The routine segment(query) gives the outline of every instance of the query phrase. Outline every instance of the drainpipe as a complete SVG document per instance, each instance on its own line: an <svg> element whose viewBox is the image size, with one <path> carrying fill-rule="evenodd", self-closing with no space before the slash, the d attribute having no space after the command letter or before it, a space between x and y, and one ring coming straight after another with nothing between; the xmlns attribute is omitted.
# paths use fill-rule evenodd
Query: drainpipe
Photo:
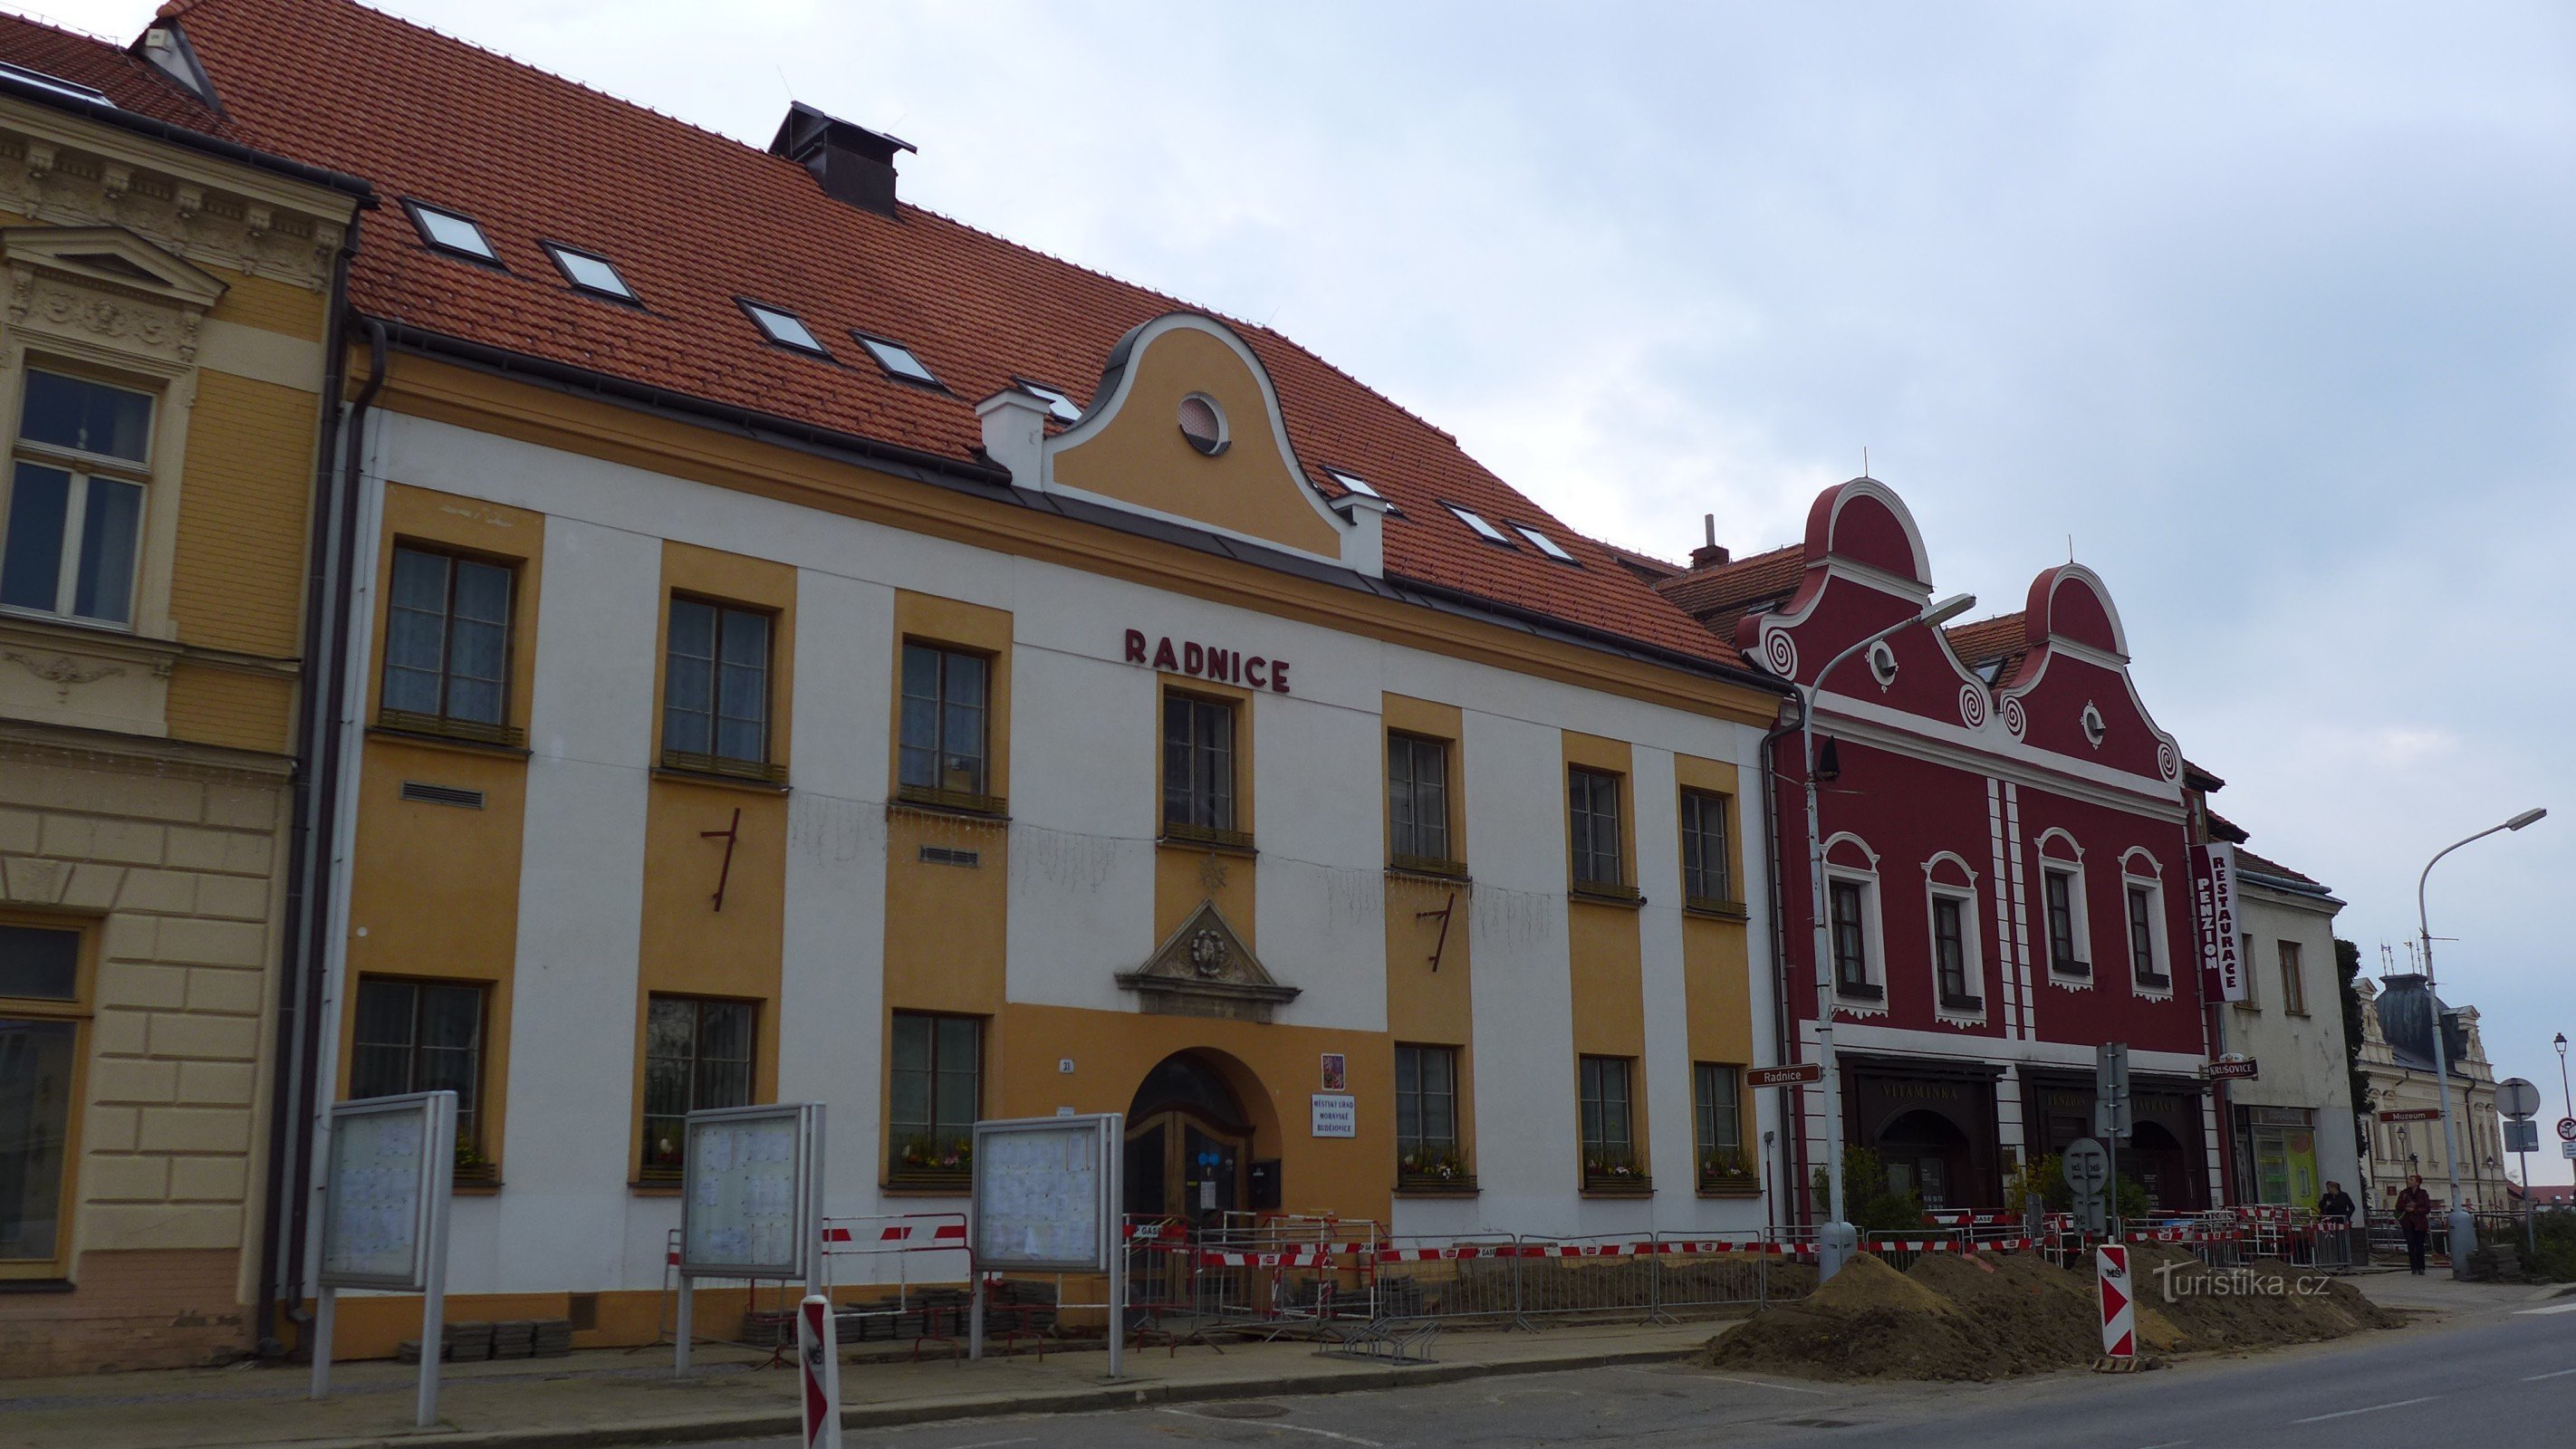
<svg viewBox="0 0 2576 1449"><path fill-rule="evenodd" d="M1771 938L1775 966L1774 1017L1776 1062L1790 1064L1795 1053L1794 1020L1789 1007L1791 963L1786 948L1786 915L1776 797L1776 741L1801 729L1801 723L1789 722L1775 727L1761 739L1762 806L1769 839L1765 853L1772 925ZM1780 1151L1781 1214L1784 1222L1805 1220L1807 1211L1800 1156L1803 1145L1804 1092L1792 1095L1793 1110L1782 1113Z"/></svg>
<svg viewBox="0 0 2576 1449"><path fill-rule="evenodd" d="M337 429L338 460L327 447L319 468L307 602L301 732L289 880L289 935L277 1034L283 1057L284 1077L271 1102L271 1152L258 1333L261 1354L282 1355L278 1316L302 1325L313 1174L313 1136L302 1128L315 1111L327 1065L321 1028L335 900L330 886L337 850L343 763L339 729L350 685L346 663L366 416L387 377L388 347L383 324L369 317L357 323L369 347L369 377L342 412ZM326 397L335 399L344 385L345 286L336 289Z"/></svg>

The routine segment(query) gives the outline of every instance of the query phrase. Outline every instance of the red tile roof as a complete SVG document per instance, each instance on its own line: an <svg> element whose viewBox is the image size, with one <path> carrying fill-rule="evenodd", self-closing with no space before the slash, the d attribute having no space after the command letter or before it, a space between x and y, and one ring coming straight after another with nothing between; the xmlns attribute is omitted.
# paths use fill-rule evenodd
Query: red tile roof
<svg viewBox="0 0 2576 1449"><path fill-rule="evenodd" d="M2273 880L2321 891L2328 889L2322 883L2295 870L2259 855L2238 844L2234 853L2240 869L2249 874L2267 877Z"/></svg>
<svg viewBox="0 0 2576 1449"><path fill-rule="evenodd" d="M16 15L0 14L0 58L55 77L89 86L108 94L120 108L165 122L211 133L220 132L220 118L188 91L150 63L104 40L56 28Z"/></svg>
<svg viewBox="0 0 2576 1449"><path fill-rule="evenodd" d="M1998 689L2014 683L2028 656L2025 612L2018 611L1944 629L1944 635L1962 662L1981 673L1987 665L2001 661L1992 683Z"/></svg>
<svg viewBox="0 0 2576 1449"><path fill-rule="evenodd" d="M212 78L224 115L203 127L245 144L370 179L387 198L420 198L473 217L499 253L498 268L431 252L397 211L372 218L350 278L353 305L389 322L972 465L982 461L974 403L1024 376L1087 400L1113 344L1134 325L1188 305L907 205L893 219L830 199L800 165L345 0L189 0L168 5ZM1724 666L1742 666L1733 648L1663 600L1609 550L1553 518L1462 451L1453 438L1274 331L1232 321L1272 374L1296 452L1312 467L1341 466L1365 478L1401 511L1386 520L1386 573ZM0 54L99 85L125 105L171 106L178 87L107 46L21 21L0 32ZM538 245L547 239L612 259L644 305L626 306L572 291ZM765 343L735 304L739 296L793 310L841 361L837 366ZM1476 538L1441 503L1544 530L1581 561L1580 569ZM900 340L947 385L937 391L886 379L848 335L853 328Z"/></svg>
<svg viewBox="0 0 2576 1449"><path fill-rule="evenodd" d="M1738 613L1750 603L1783 600L1795 592L1806 568L1803 545L1791 545L1711 567L1691 569L1656 586L1659 592L1685 611L1704 619L1719 613Z"/></svg>

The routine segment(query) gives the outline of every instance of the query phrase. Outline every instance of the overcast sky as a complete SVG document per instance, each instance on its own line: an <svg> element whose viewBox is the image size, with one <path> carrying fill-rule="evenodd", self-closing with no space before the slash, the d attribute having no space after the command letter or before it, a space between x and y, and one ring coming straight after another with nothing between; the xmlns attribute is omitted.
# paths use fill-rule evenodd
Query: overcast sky
<svg viewBox="0 0 2576 1449"><path fill-rule="evenodd" d="M2535 803L2560 816L2453 856L2430 892L2445 996L2480 1006L2499 1073L2528 1075L2561 1105L2553 1033L2576 1029L2564 918L2576 840L2569 760L2571 541L2576 455L2576 18L2547 6L1886 6L938 5L411 0L399 13L760 146L792 97L914 141L901 186L915 203L1292 336L1457 434L1467 449L1578 528L1670 558L1696 543L1703 512L1740 553L1790 541L1814 492L1871 464L1923 521L1938 583L2005 611L2067 549L2106 577L2123 612L2147 706L2228 788L2215 800L2262 852L2329 882L2349 904L2337 926L2370 957L2413 934L2415 874L2438 847ZM45 0L64 24L130 39L154 0Z"/></svg>

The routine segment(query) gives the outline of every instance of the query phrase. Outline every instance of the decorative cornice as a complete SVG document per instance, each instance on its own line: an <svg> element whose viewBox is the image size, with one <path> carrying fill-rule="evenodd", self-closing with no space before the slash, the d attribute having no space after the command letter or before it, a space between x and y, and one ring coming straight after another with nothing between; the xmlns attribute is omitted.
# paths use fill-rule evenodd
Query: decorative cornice
<svg viewBox="0 0 2576 1449"><path fill-rule="evenodd" d="M174 146L79 122L28 106L0 105L0 210L54 225L117 224L191 259L239 273L281 280L315 291L327 289L354 211L351 198L211 162ZM205 163L203 174L183 174L175 168L190 160Z"/></svg>

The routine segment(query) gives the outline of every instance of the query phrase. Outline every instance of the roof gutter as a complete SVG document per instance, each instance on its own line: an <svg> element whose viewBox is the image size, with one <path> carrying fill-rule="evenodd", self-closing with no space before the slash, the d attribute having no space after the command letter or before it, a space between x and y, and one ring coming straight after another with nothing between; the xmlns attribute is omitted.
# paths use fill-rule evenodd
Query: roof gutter
<svg viewBox="0 0 2576 1449"><path fill-rule="evenodd" d="M0 94L267 172L351 195L369 209L377 206L373 185L362 177L298 162L197 130L134 113L115 106L83 102L0 74Z"/></svg>

